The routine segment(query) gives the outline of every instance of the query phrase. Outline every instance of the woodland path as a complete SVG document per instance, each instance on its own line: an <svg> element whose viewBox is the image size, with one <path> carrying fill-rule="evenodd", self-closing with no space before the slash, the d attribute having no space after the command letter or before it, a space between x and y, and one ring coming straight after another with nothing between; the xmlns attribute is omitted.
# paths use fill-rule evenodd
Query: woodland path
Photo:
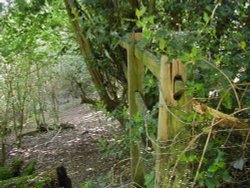
<svg viewBox="0 0 250 188"><path fill-rule="evenodd" d="M88 180L92 179L93 182L102 181L97 177L105 177L116 162L112 159L103 159L98 146L98 140L104 138L112 139L112 135L120 132L120 126L118 122L110 120L110 118L105 117L104 113L100 111L96 111L92 109L87 105L81 105L78 103L66 108L60 113L61 121L74 124L75 128L73 129L66 129L59 131L58 130L32 136L25 136L23 140L23 145L22 149L12 148L9 154L10 158L17 156L22 157L26 163L31 160L37 160L37 172L46 169L46 167L57 164L63 164L66 168L69 176L72 180L73 188L80 188Z"/></svg>

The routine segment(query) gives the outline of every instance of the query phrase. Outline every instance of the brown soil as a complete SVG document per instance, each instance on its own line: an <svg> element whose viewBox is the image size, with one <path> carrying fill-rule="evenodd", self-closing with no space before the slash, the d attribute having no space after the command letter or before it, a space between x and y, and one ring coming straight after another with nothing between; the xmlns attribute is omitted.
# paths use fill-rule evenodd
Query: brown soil
<svg viewBox="0 0 250 188"><path fill-rule="evenodd" d="M95 111L87 105L78 105L71 106L63 110L60 115L62 122L74 124L75 128L73 129L64 129L47 132L48 133L37 134L33 136L24 136L22 149L12 148L9 154L9 159L18 156L23 158L26 163L31 160L37 160L37 171L40 171L51 165L62 164L66 167L69 176L72 180L73 188L83 187L81 186L90 179L95 182L101 182L100 177L105 178L112 168L117 162L113 159L103 159L102 155L98 146L98 140L103 138L108 139L112 139L112 135L120 132L120 126L117 121L113 121L109 118L105 117L104 113L100 111Z"/></svg>

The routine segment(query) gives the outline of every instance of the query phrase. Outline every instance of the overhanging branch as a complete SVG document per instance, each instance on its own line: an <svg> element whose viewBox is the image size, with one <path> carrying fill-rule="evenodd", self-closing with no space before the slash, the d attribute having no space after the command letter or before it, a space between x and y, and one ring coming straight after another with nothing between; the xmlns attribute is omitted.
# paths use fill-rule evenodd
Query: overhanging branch
<svg viewBox="0 0 250 188"><path fill-rule="evenodd" d="M250 129L250 125L243 119L240 119L235 117L231 115L226 114L210 107L205 104L201 103L196 100L192 100L192 104L194 111L200 114L208 114L210 115L220 122L218 125L222 128L226 128L243 129Z"/></svg>

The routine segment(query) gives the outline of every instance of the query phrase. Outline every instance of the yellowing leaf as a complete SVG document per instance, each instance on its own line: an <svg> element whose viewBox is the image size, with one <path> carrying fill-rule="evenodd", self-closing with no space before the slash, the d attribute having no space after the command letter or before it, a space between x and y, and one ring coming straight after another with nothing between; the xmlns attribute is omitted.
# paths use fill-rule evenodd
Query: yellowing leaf
<svg viewBox="0 0 250 188"><path fill-rule="evenodd" d="M164 49L166 45L166 41L165 40L161 38L159 41L159 47L162 51Z"/></svg>
<svg viewBox="0 0 250 188"><path fill-rule="evenodd" d="M246 45L247 45L245 41L241 41L240 46L244 51L246 49Z"/></svg>

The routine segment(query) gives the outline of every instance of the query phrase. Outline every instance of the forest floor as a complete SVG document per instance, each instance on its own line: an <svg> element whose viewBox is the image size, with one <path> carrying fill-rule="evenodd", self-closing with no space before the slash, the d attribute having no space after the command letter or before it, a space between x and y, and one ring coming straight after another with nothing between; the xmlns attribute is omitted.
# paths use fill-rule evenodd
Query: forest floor
<svg viewBox="0 0 250 188"><path fill-rule="evenodd" d="M82 188L84 184L92 182L98 186L95 187L106 187L103 182L111 181L113 172L112 171L117 163L121 164L116 160L112 158L103 158L103 154L101 153L99 144L100 140L106 139L112 142L113 138L113 135L121 133L121 130L119 122L110 119L105 116L103 112L94 110L87 105L81 105L78 103L71 104L64 106L60 113L60 121L66 123L74 124L74 129L64 129L46 132L41 134L37 134L33 136L25 136L23 139L23 144L21 150L14 147L9 151L9 159L13 158L17 156L22 158L26 164L30 160L37 160L37 172L41 171L45 169L49 166L62 164L66 167L68 174L72 181L73 188Z"/></svg>

